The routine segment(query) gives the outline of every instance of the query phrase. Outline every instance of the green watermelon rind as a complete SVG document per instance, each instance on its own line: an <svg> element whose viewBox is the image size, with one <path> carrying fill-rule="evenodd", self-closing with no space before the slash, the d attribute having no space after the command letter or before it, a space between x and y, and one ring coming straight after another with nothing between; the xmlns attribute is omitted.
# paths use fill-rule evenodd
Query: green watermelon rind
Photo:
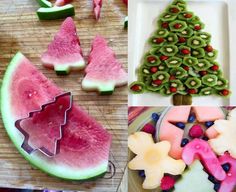
<svg viewBox="0 0 236 192"><path fill-rule="evenodd" d="M105 161L96 167L92 167L88 169L79 170L74 167L67 166L63 165L54 164L47 162L45 156L36 151L30 155L24 151L21 147L22 141L23 143L23 138L19 131L15 127L15 121L12 117L10 110L10 105L9 101L10 96L9 87L11 80L12 75L19 64L20 64L21 59L24 57L19 51L14 57L8 66L3 79L2 84L0 98L1 96L1 109L2 119L6 130L8 135L15 146L24 158L32 164L32 166L36 167L50 175L63 179L68 180L91 180L101 176L105 174L107 170L108 163L109 162Z"/></svg>
<svg viewBox="0 0 236 192"><path fill-rule="evenodd" d="M39 19L42 20L49 20L60 19L75 15L75 11L73 5L69 4L67 4L67 5L59 7L56 6L49 8L42 7L37 10L37 14Z"/></svg>
<svg viewBox="0 0 236 192"><path fill-rule="evenodd" d="M50 8L52 7L52 3L46 0L36 0L37 2L41 7Z"/></svg>
<svg viewBox="0 0 236 192"><path fill-rule="evenodd" d="M61 75L65 75L69 74L71 70L79 70L84 69L86 65L84 60L83 59L77 62L71 63L67 63L60 65L62 64L57 64L53 66L54 70L57 73L55 74Z"/></svg>

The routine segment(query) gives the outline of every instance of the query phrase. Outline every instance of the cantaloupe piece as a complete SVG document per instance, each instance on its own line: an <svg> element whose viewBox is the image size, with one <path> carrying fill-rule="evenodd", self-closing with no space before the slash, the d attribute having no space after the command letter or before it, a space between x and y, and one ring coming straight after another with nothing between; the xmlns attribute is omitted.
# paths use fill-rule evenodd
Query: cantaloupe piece
<svg viewBox="0 0 236 192"><path fill-rule="evenodd" d="M178 181L177 182L174 187L175 187L174 192L214 192L214 184L208 180L208 175L205 171L204 173L203 167L200 161L196 159L182 175L182 178Z"/></svg>

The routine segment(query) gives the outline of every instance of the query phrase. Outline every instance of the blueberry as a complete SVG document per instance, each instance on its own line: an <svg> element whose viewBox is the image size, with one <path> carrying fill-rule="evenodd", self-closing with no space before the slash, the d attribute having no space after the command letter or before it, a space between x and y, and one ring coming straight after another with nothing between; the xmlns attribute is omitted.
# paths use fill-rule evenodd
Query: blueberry
<svg viewBox="0 0 236 192"><path fill-rule="evenodd" d="M209 139L208 137L204 136L202 139L206 141L210 140Z"/></svg>
<svg viewBox="0 0 236 192"><path fill-rule="evenodd" d="M158 121L160 116L156 113L152 113L152 118L156 123Z"/></svg>
<svg viewBox="0 0 236 192"><path fill-rule="evenodd" d="M182 139L181 143L181 147L183 147L189 143L189 140L187 138L183 138L185 139Z"/></svg>
<svg viewBox="0 0 236 192"><path fill-rule="evenodd" d="M140 170L139 172L139 176L144 178L145 177L145 173L144 170Z"/></svg>
<svg viewBox="0 0 236 192"><path fill-rule="evenodd" d="M193 123L195 120L195 115L193 114L191 114L188 119L189 124L190 123Z"/></svg>
<svg viewBox="0 0 236 192"><path fill-rule="evenodd" d="M208 128L212 126L213 124L214 126L214 122L210 121L206 122L205 121L205 126Z"/></svg>
<svg viewBox="0 0 236 192"><path fill-rule="evenodd" d="M222 165L222 167L226 173L230 170L231 167L229 163L226 163Z"/></svg>
<svg viewBox="0 0 236 192"><path fill-rule="evenodd" d="M220 183L216 183L214 186L214 190L217 191L220 189Z"/></svg>
<svg viewBox="0 0 236 192"><path fill-rule="evenodd" d="M185 124L181 122L179 122L175 124L177 125L176 126L180 128L180 129L184 129L185 128Z"/></svg>

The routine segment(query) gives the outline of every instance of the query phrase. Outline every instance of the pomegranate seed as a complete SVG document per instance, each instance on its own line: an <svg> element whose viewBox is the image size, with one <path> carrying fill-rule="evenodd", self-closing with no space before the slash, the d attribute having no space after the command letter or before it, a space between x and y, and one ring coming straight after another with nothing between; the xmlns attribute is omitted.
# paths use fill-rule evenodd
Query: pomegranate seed
<svg viewBox="0 0 236 192"><path fill-rule="evenodd" d="M217 65L213 65L211 68L212 69L210 70L217 71L219 70L219 66Z"/></svg>
<svg viewBox="0 0 236 192"><path fill-rule="evenodd" d="M154 80L152 83L156 85L161 85L162 84L162 80L156 79L158 80Z"/></svg>
<svg viewBox="0 0 236 192"><path fill-rule="evenodd" d="M225 89L221 91L221 94L225 96L229 95L230 91L226 89Z"/></svg>
<svg viewBox="0 0 236 192"><path fill-rule="evenodd" d="M170 92L174 93L177 92L177 88L175 87L170 87Z"/></svg>
<svg viewBox="0 0 236 192"><path fill-rule="evenodd" d="M155 135L155 131L156 131L154 126L151 124L149 123L147 124L143 127L141 131L144 132L154 135Z"/></svg>
<svg viewBox="0 0 236 192"><path fill-rule="evenodd" d="M151 56L147 58L147 61L150 63L155 63L156 62L156 58Z"/></svg>
<svg viewBox="0 0 236 192"><path fill-rule="evenodd" d="M155 43L160 44L163 42L164 42L164 38L156 38L152 41Z"/></svg>
<svg viewBox="0 0 236 192"><path fill-rule="evenodd" d="M209 45L205 47L205 50L208 52L212 52L213 51L213 47L210 45Z"/></svg>
<svg viewBox="0 0 236 192"><path fill-rule="evenodd" d="M194 29L198 31L199 30L201 30L201 26L199 25L195 26Z"/></svg>
<svg viewBox="0 0 236 192"><path fill-rule="evenodd" d="M171 11L173 13L178 13L179 11L179 9L177 8L171 8L170 12Z"/></svg>
<svg viewBox="0 0 236 192"><path fill-rule="evenodd" d="M192 14L188 13L183 16L186 18L191 18L192 16Z"/></svg>
<svg viewBox="0 0 236 192"><path fill-rule="evenodd" d="M158 70L158 68L156 67L151 67L150 70L151 73L156 73Z"/></svg>
<svg viewBox="0 0 236 192"><path fill-rule="evenodd" d="M174 25L175 30L176 29L179 29L183 26L181 24L177 23Z"/></svg>
<svg viewBox="0 0 236 192"><path fill-rule="evenodd" d="M182 67L187 71L189 71L190 68L187 66Z"/></svg>
<svg viewBox="0 0 236 192"><path fill-rule="evenodd" d="M170 57L163 55L160 57L161 62L162 61L164 61L168 59Z"/></svg>
<svg viewBox="0 0 236 192"><path fill-rule="evenodd" d="M183 37L179 37L179 43L185 43L186 41L187 40Z"/></svg>
<svg viewBox="0 0 236 192"><path fill-rule="evenodd" d="M201 71L199 72L201 76L204 76L208 74L208 72L206 71Z"/></svg>
<svg viewBox="0 0 236 192"><path fill-rule="evenodd" d="M181 52L182 54L186 55L190 54L190 51L187 49L182 49Z"/></svg>
<svg viewBox="0 0 236 192"><path fill-rule="evenodd" d="M163 191L168 190L169 190L173 188L175 184L175 179L173 177L169 176L164 176L161 181L161 186L160 184L161 190L165 190Z"/></svg>
<svg viewBox="0 0 236 192"><path fill-rule="evenodd" d="M175 80L177 78L173 75L171 75L169 79L170 80Z"/></svg>
<svg viewBox="0 0 236 192"><path fill-rule="evenodd" d="M202 127L199 125L193 125L189 131L189 136L192 138L199 138L203 136L204 134Z"/></svg>
<svg viewBox="0 0 236 192"><path fill-rule="evenodd" d="M131 88L131 90L137 92L141 90L141 86L139 85L133 85Z"/></svg>
<svg viewBox="0 0 236 192"><path fill-rule="evenodd" d="M188 92L190 94L196 94L198 92L194 89L189 89Z"/></svg>
<svg viewBox="0 0 236 192"><path fill-rule="evenodd" d="M169 26L170 25L166 22L165 22L163 23L162 24L162 28L168 28Z"/></svg>

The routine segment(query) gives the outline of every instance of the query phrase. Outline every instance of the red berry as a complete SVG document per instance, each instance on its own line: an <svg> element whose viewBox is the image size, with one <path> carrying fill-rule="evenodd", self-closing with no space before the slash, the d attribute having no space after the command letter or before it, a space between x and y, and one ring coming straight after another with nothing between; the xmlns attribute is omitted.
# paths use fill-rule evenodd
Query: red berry
<svg viewBox="0 0 236 192"><path fill-rule="evenodd" d="M162 55L161 57L160 55L160 60L163 61L167 60L169 57L164 55Z"/></svg>
<svg viewBox="0 0 236 192"><path fill-rule="evenodd" d="M196 94L197 92L197 90L193 89L189 89L188 92L190 94Z"/></svg>
<svg viewBox="0 0 236 192"><path fill-rule="evenodd" d="M220 92L223 96L228 96L230 93L230 91L226 89L225 89Z"/></svg>
<svg viewBox="0 0 236 192"><path fill-rule="evenodd" d="M165 22L163 23L162 24L162 28L168 28L169 26L170 25L166 22Z"/></svg>
<svg viewBox="0 0 236 192"><path fill-rule="evenodd" d="M191 18L192 16L192 14L188 13L183 16L186 18Z"/></svg>
<svg viewBox="0 0 236 192"><path fill-rule="evenodd" d="M212 52L213 51L213 47L211 45L207 45L205 48L206 51L208 52Z"/></svg>
<svg viewBox="0 0 236 192"><path fill-rule="evenodd" d="M164 38L156 38L152 41L155 43L160 44L163 42L164 42Z"/></svg>
<svg viewBox="0 0 236 192"><path fill-rule="evenodd" d="M169 190L173 188L175 184L175 179L173 177L169 176L164 176L161 181L161 185L160 186L162 190Z"/></svg>
<svg viewBox="0 0 236 192"><path fill-rule="evenodd" d="M170 12L171 11L173 13L178 13L180 10L177 8L171 8Z"/></svg>
<svg viewBox="0 0 236 192"><path fill-rule="evenodd" d="M203 136L204 134L202 127L199 125L193 125L189 131L189 136L192 138L199 138Z"/></svg>
<svg viewBox="0 0 236 192"><path fill-rule="evenodd" d="M171 75L169 79L170 80L175 80L177 78L173 75Z"/></svg>
<svg viewBox="0 0 236 192"><path fill-rule="evenodd" d="M190 54L190 51L187 49L182 49L181 52L182 54L186 55Z"/></svg>
<svg viewBox="0 0 236 192"><path fill-rule="evenodd" d="M185 43L186 41L187 40L183 37L179 37L179 43Z"/></svg>
<svg viewBox="0 0 236 192"><path fill-rule="evenodd" d="M151 124L149 123L147 124L143 127L141 131L154 135L155 133L155 127Z"/></svg>
<svg viewBox="0 0 236 192"><path fill-rule="evenodd" d="M170 87L170 92L174 93L177 92L177 88L175 87Z"/></svg>
<svg viewBox="0 0 236 192"><path fill-rule="evenodd" d="M190 68L187 66L182 67L187 71L189 71Z"/></svg>
<svg viewBox="0 0 236 192"><path fill-rule="evenodd" d="M155 63L156 62L156 58L152 56L151 56L147 58L147 61L150 63Z"/></svg>
<svg viewBox="0 0 236 192"><path fill-rule="evenodd" d="M158 70L158 68L156 67L151 67L150 70L151 73L156 73Z"/></svg>
<svg viewBox="0 0 236 192"><path fill-rule="evenodd" d="M142 90L140 89L142 89L140 85L133 85L131 88L131 90L137 92Z"/></svg>
<svg viewBox="0 0 236 192"><path fill-rule="evenodd" d="M217 65L213 65L211 68L212 69L210 70L217 71L219 70L219 66Z"/></svg>
<svg viewBox="0 0 236 192"><path fill-rule="evenodd" d="M175 30L176 29L179 29L183 26L181 24L177 23L174 25Z"/></svg>
<svg viewBox="0 0 236 192"><path fill-rule="evenodd" d="M162 80L156 79L158 80L154 80L152 83L156 85L161 85L162 84Z"/></svg>
<svg viewBox="0 0 236 192"><path fill-rule="evenodd" d="M199 72L201 76L204 76L208 74L208 72L206 71L201 71Z"/></svg>
<svg viewBox="0 0 236 192"><path fill-rule="evenodd" d="M197 25L193 28L198 31L199 30L201 30L201 26L199 25Z"/></svg>

